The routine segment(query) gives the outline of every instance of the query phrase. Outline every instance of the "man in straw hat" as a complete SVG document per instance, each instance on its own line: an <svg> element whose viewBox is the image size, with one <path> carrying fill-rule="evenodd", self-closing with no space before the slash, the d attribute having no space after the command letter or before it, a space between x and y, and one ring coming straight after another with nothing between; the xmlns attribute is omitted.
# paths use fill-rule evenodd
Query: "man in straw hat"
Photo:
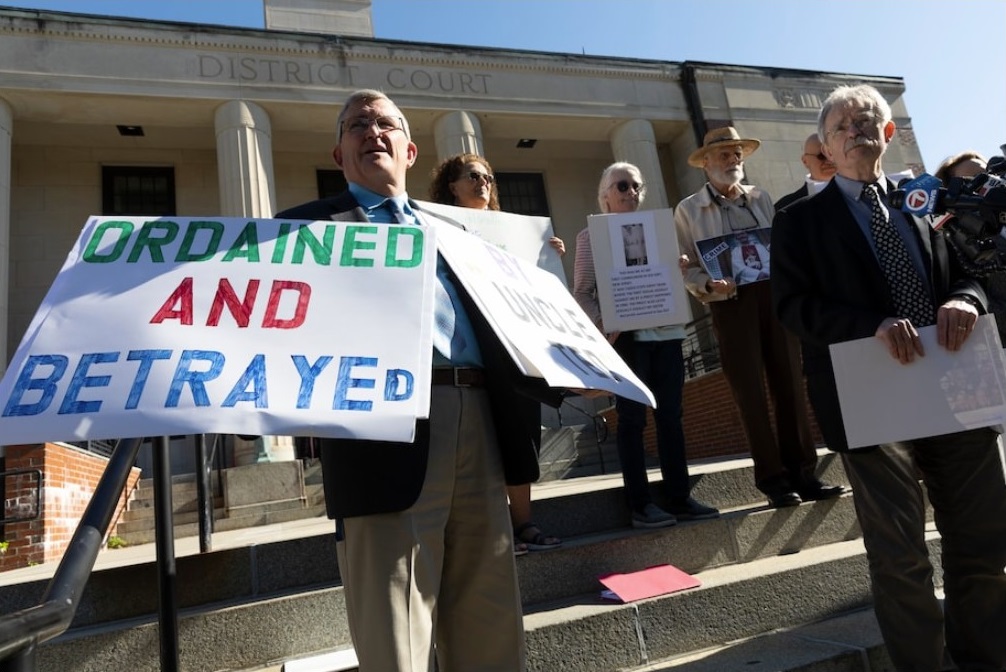
<svg viewBox="0 0 1006 672"><path fill-rule="evenodd" d="M722 368L739 410L755 466L755 482L773 507L794 506L804 501L837 497L845 491L843 487L823 484L815 474L817 459L806 409L797 340L785 332L772 312L770 283L762 281L738 286L728 273L713 277L703 264L695 242L770 227L775 212L769 195L759 188L742 184L744 159L759 148L760 140L741 137L733 126L713 129L705 135L703 145L689 156L688 164L704 170L708 180L698 192L681 201L674 214L681 253L689 258L684 270L686 287L700 301L709 306L720 351ZM772 431L765 379L773 397L777 434Z"/></svg>

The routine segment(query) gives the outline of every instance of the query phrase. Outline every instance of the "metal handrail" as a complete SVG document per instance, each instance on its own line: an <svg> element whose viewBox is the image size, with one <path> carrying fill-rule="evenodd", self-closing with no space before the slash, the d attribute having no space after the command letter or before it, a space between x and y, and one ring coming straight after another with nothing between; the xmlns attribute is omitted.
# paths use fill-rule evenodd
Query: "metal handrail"
<svg viewBox="0 0 1006 672"><path fill-rule="evenodd" d="M717 371L721 368L719 348L712 324L711 314L707 314L689 323L686 327L686 337L682 345L682 351L684 362L686 380Z"/></svg>
<svg viewBox="0 0 1006 672"><path fill-rule="evenodd" d="M90 576L99 552L138 453L141 442L140 437L119 440L69 545L39 604L5 616L0 616L0 672L22 672L34 669L34 655L37 645L61 634L68 629L79 605L80 597Z"/></svg>
<svg viewBox="0 0 1006 672"><path fill-rule="evenodd" d="M43 476L42 470L35 468L29 469L20 469L0 472L0 479L23 474L35 474L36 478L37 486L35 490L35 497L34 514L29 516L22 516L10 518L0 518L0 525L4 525L19 522L26 522L34 520L41 516L41 496Z"/></svg>

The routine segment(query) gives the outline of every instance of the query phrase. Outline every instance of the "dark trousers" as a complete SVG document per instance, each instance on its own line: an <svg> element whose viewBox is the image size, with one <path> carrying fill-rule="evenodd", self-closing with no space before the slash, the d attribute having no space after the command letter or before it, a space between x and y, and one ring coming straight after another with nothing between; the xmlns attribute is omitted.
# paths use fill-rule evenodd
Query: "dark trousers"
<svg viewBox="0 0 1006 672"><path fill-rule="evenodd" d="M797 487L814 476L817 459L808 417L797 340L783 329L772 310L770 282L758 282L739 287L737 298L709 304L714 328L719 345L722 369L739 411L754 463L756 485L765 492L784 486ZM771 393L775 414L776 434L772 430L765 380Z"/></svg>
<svg viewBox="0 0 1006 672"><path fill-rule="evenodd" d="M843 453L843 463L854 492L854 501L868 556L876 614L889 653L898 672L918 672L949 669L968 671L1006 670L1006 483L994 431L982 429L906 442L887 444L871 451ZM945 601L942 609L934 594L932 569L924 537L925 504L919 479L921 473L941 537ZM951 668L947 651L957 668Z"/></svg>
<svg viewBox="0 0 1006 672"><path fill-rule="evenodd" d="M663 341L635 341L633 361L627 361L633 371L653 392L657 405L653 412L656 428L657 448L665 491L668 497L675 499L685 499L690 491L682 423L682 399L684 379L684 369L681 340ZM646 423L646 405L616 396L618 423L616 438L628 506L633 510L640 510L651 501L646 471L643 433Z"/></svg>

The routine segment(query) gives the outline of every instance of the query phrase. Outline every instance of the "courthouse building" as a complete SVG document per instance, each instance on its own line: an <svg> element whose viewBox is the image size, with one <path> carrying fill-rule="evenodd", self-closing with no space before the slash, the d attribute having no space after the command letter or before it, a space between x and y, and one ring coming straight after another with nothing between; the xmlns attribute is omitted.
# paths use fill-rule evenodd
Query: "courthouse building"
<svg viewBox="0 0 1006 672"><path fill-rule="evenodd" d="M601 170L614 160L638 164L648 184L647 208L669 207L701 186L703 176L685 162L708 128L733 124L743 136L761 138L762 148L747 164L748 179L778 197L795 189L803 180L802 141L813 130L821 101L836 84L867 82L877 87L892 105L899 132L887 156L887 171L922 167L904 97L904 82L897 77L535 52L385 40L373 37L369 0L265 0L265 30L0 8L0 284L0 365L7 363L89 214L269 217L274 211L341 190L344 182L331 157L337 111L349 92L363 87L385 90L407 114L420 155L408 178L410 195L425 198L431 169L443 158L465 150L485 155L497 171L504 210L548 216L569 247L596 207L596 186ZM572 253L564 258L567 275L572 272Z"/></svg>

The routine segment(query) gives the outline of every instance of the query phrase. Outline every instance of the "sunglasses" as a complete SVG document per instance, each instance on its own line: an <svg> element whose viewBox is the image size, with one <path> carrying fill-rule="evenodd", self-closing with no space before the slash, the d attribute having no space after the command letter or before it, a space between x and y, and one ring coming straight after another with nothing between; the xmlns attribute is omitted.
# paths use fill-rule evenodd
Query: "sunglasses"
<svg viewBox="0 0 1006 672"><path fill-rule="evenodd" d="M476 183L484 179L487 185L491 185L495 182L495 178L493 174L481 173L476 171L472 171L468 173L467 178L471 181Z"/></svg>
<svg viewBox="0 0 1006 672"><path fill-rule="evenodd" d="M633 181L631 182L627 180L621 180L613 184L621 193L628 192L630 188L634 190L638 193L641 193L644 186L643 184Z"/></svg>
<svg viewBox="0 0 1006 672"><path fill-rule="evenodd" d="M804 156L809 156L816 157L819 161L826 162L827 160L826 156L822 153L824 152L820 152L815 154L809 153L804 153Z"/></svg>

